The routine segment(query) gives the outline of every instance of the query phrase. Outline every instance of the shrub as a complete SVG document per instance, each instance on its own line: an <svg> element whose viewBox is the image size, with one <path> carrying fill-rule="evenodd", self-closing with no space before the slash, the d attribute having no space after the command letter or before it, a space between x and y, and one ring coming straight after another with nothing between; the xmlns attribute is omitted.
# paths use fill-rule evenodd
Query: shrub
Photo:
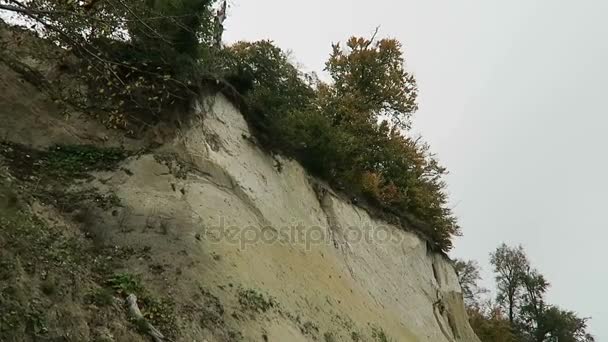
<svg viewBox="0 0 608 342"><path fill-rule="evenodd" d="M143 286L141 284L141 280L136 276L132 274L128 273L119 273L121 274L116 274L109 278L106 283L109 286L119 294L125 296L126 296L132 293L138 295L142 294L144 290Z"/></svg>
<svg viewBox="0 0 608 342"><path fill-rule="evenodd" d="M264 313L271 309L277 305L275 301L272 297L268 297L256 291L251 289L245 290L241 289L238 294L239 298L238 299L240 305L245 309L252 312L260 313Z"/></svg>

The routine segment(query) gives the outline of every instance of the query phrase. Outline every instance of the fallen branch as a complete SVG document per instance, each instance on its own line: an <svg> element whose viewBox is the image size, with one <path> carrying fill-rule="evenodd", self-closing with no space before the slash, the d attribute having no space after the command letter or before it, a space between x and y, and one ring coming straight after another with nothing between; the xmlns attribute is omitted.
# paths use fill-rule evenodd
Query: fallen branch
<svg viewBox="0 0 608 342"><path fill-rule="evenodd" d="M165 337L161 332L145 319L138 306L137 301L137 297L133 294L129 294L126 300L128 305L129 313L132 319L136 320L145 330L146 333L150 335L155 342L171 342L171 340Z"/></svg>

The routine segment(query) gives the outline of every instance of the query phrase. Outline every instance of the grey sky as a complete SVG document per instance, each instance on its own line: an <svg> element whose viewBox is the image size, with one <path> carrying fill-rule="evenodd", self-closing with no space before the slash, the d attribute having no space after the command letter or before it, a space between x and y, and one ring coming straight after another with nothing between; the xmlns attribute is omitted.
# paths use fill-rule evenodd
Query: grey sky
<svg viewBox="0 0 608 342"><path fill-rule="evenodd" d="M457 241L454 256L477 260L483 265L487 284L492 282L487 254L500 243L523 244L533 262L553 284L549 294L551 301L586 316L593 316L592 331L599 341L608 341L608 302L604 294L608 278L604 249L607 245L606 217L608 124L607 112L608 54L608 1L522 0L503 1L481 0L426 0L326 1L232 0L226 25L228 41L270 38L283 48L292 50L295 58L308 70L321 70L329 52L331 42L342 41L351 35L371 36L376 25L381 25L380 35L395 37L405 44L408 69L416 75L420 90L420 110L416 115L414 131L422 134L452 173L448 178L451 197L465 235Z"/></svg>

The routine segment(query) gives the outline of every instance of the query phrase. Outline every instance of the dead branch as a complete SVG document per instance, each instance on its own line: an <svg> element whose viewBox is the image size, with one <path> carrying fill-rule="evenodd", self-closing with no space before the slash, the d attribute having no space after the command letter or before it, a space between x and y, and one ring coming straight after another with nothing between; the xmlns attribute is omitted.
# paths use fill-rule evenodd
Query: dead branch
<svg viewBox="0 0 608 342"><path fill-rule="evenodd" d="M377 26L372 36L369 40L367 44L365 45L364 49L366 49L372 44L376 37L379 31L380 27L381 26Z"/></svg>
<svg viewBox="0 0 608 342"><path fill-rule="evenodd" d="M142 326L146 329L146 333L156 342L170 342L171 340L167 338L156 328L149 322L145 319L141 311L138 306L137 301L137 297L133 294L129 294L126 300L131 318L141 323Z"/></svg>

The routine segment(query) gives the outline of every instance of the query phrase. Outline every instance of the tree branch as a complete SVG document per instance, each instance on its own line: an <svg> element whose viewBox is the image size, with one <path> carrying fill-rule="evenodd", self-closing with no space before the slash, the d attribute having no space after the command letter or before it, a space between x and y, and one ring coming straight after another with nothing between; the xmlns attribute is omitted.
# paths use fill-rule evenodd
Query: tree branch
<svg viewBox="0 0 608 342"><path fill-rule="evenodd" d="M368 42L364 47L364 49L366 49L372 44L376 37L379 31L380 27L381 26L377 26L375 29L374 33L371 38L370 38Z"/></svg>
<svg viewBox="0 0 608 342"><path fill-rule="evenodd" d="M57 12L49 11L34 10L32 9L19 7L10 5L0 4L0 10L4 10L18 13L27 15L42 14L53 14Z"/></svg>

